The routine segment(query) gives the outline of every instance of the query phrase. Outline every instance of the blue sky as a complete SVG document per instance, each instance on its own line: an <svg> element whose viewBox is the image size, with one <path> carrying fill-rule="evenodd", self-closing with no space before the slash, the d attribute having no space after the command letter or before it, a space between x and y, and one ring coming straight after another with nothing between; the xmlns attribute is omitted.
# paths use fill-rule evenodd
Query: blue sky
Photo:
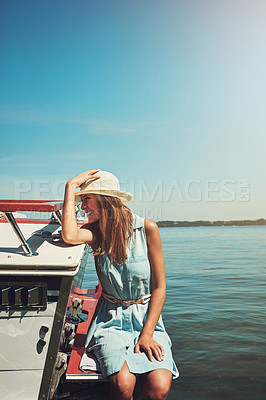
<svg viewBox="0 0 266 400"><path fill-rule="evenodd" d="M1 138L0 183L0 198L49 198L62 197L64 182L79 172L93 168L111 171L119 177L124 190L133 191L134 197L131 208L148 218L185 220L204 219L252 219L265 217L265 199L266 115L265 111L266 83L265 67L266 63L266 2L257 0L252 1L242 0L227 1L213 0L93 0L38 0L1 0L0 5L0 126Z"/></svg>

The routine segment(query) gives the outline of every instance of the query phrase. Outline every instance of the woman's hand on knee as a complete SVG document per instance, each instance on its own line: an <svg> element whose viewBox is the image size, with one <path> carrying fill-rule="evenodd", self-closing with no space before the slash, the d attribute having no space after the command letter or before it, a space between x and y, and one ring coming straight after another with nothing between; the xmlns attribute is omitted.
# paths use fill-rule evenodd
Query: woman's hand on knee
<svg viewBox="0 0 266 400"><path fill-rule="evenodd" d="M163 360L164 353L164 349L163 348L160 344L155 341L154 341L152 337L148 335L142 335L144 336L140 336L140 338L137 343L135 347L135 353L145 352L147 355L150 361L153 361L153 356L159 361Z"/></svg>

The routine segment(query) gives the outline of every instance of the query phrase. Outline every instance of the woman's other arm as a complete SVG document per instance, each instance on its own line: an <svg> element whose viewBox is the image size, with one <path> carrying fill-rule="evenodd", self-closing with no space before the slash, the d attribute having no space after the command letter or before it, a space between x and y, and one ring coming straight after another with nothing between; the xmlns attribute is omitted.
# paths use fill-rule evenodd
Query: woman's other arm
<svg viewBox="0 0 266 400"><path fill-rule="evenodd" d="M160 236L158 227L155 222L145 219L145 227L148 250L148 256L151 268L151 281L152 289L147 319L139 340L135 348L136 353L143 349L147 353L150 360L153 361L153 354L158 361L162 360L164 351L162 346L153 340L153 334L161 313L165 299L166 292L165 273L164 261Z"/></svg>

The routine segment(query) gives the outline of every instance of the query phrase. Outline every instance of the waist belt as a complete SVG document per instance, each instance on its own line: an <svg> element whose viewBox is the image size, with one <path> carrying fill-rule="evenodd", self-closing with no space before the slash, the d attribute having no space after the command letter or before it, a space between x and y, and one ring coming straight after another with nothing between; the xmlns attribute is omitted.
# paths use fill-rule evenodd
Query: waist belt
<svg viewBox="0 0 266 400"><path fill-rule="evenodd" d="M114 303L118 303L123 305L125 306L129 306L135 304L145 304L150 300L151 294L146 295L136 300L126 300L118 299L111 295L102 292L102 296L110 302Z"/></svg>

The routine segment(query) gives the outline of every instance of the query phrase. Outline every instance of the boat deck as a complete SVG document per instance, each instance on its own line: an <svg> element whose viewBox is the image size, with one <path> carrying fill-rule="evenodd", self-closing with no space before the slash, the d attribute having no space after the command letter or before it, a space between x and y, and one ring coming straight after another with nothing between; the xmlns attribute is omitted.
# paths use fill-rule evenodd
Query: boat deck
<svg viewBox="0 0 266 400"><path fill-rule="evenodd" d="M74 246L64 243L61 234L61 201L10 200L0 200L0 322L0 339L4 344L1 354L0 376L1 398L25 398L29 400L48 400L62 398L58 395L64 382L68 385L84 386L87 382L103 382L102 374L91 372L82 372L79 368L80 362L85 350L86 337L101 294L100 284L94 289L81 289L84 274L87 264L88 250L85 244ZM20 211L35 212L47 212L53 215L52 220L42 219L21 218L15 214Z"/></svg>

